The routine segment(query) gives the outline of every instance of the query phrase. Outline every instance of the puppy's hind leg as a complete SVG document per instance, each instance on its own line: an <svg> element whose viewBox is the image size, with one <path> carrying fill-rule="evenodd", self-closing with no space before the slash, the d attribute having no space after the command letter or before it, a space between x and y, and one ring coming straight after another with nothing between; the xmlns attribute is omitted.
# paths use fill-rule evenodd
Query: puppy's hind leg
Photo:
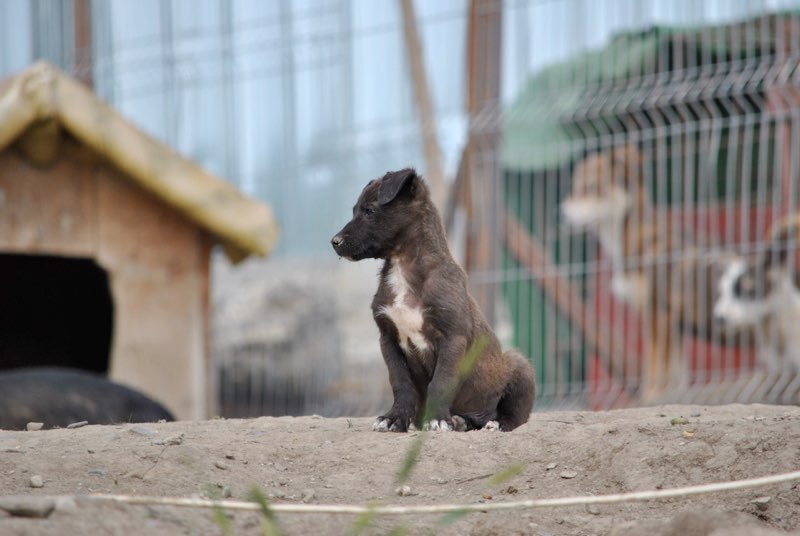
<svg viewBox="0 0 800 536"><path fill-rule="evenodd" d="M506 351L503 357L511 362L509 380L497 407L497 420L501 431L511 431L528 421L532 410L536 391L534 371L527 359L518 352L513 350Z"/></svg>

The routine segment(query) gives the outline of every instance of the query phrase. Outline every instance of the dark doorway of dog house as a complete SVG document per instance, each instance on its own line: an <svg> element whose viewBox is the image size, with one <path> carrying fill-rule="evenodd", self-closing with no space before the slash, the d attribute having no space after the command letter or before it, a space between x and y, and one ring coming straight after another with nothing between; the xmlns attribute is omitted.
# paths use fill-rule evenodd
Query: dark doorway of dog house
<svg viewBox="0 0 800 536"><path fill-rule="evenodd" d="M54 366L78 368L104 374L108 371L113 328L114 307L107 272L92 259L41 255L0 254L0 369L9 369L21 367Z"/></svg>

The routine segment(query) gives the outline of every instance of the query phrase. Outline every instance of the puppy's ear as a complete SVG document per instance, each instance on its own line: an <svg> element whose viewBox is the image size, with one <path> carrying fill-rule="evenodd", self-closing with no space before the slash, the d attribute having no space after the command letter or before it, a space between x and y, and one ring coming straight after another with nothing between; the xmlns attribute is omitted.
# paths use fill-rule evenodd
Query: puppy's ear
<svg viewBox="0 0 800 536"><path fill-rule="evenodd" d="M416 170L409 168L397 171L388 173L382 178L378 192L378 200L379 204L384 205L388 204L397 197L406 185L413 185L414 179L417 177Z"/></svg>
<svg viewBox="0 0 800 536"><path fill-rule="evenodd" d="M798 221L797 217L791 217L781 220L770 232L770 246L769 250L765 252L764 263L765 267L783 266L787 265L789 256L794 254L798 246Z"/></svg>

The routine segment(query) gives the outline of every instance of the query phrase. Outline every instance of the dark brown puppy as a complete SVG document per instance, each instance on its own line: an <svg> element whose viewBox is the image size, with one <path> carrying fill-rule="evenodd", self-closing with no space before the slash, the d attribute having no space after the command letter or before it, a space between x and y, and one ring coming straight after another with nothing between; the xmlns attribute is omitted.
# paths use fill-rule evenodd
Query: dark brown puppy
<svg viewBox="0 0 800 536"><path fill-rule="evenodd" d="M516 351L502 352L498 340L467 290L467 277L449 253L441 218L431 200L427 186L412 168L386 174L366 185L353 210L353 219L331 240L336 254L354 261L369 258L385 259L377 292L372 303L373 314L380 331L381 350L388 369L394 400L391 410L377 418L373 430L404 432L413 424L429 429L466 430L486 427L509 431L528 421L535 394L534 372L527 360ZM471 369L464 358L475 355Z"/></svg>

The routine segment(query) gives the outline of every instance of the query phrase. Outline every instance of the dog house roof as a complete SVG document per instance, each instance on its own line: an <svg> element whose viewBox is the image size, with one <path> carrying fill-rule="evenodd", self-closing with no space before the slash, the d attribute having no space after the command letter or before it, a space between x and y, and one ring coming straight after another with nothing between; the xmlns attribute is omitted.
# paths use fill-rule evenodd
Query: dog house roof
<svg viewBox="0 0 800 536"><path fill-rule="evenodd" d="M245 196L228 183L206 171L135 127L109 106L96 97L90 89L46 62L38 62L16 76L0 81L0 151L21 137L33 126L54 124L62 128L88 147L111 162L131 179L217 238L224 246L228 257L235 262L254 254L263 256L270 253L278 239L278 229L270 206Z"/></svg>

